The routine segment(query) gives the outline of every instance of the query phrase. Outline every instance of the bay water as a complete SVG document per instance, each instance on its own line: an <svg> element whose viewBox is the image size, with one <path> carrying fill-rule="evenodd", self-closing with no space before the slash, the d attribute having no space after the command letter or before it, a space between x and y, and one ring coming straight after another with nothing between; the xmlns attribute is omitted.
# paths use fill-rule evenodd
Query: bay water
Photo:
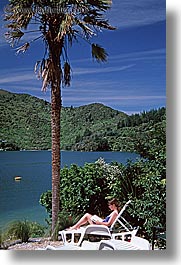
<svg viewBox="0 0 181 265"><path fill-rule="evenodd" d="M45 225L45 218L48 217L44 207L39 204L39 200L42 193L48 190L51 190L51 151L6 151L8 152L1 151L0 154L0 227L4 226L8 223L15 220L24 220L35 221ZM139 158L138 154L126 152L84 152L62 151L61 154L62 161L61 162L61 167L67 165L68 167L72 164L76 164L82 167L86 162L91 163L96 161L100 158L103 158L107 164L108 163L115 161L125 164L128 159L134 161ZM15 176L21 176L21 181L15 181Z"/></svg>

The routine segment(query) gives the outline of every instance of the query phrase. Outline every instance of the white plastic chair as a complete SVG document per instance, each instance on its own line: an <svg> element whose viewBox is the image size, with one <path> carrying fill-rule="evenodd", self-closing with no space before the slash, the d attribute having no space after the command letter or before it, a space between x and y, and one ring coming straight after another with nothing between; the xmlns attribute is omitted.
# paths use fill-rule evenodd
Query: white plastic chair
<svg viewBox="0 0 181 265"><path fill-rule="evenodd" d="M131 240L130 242L123 240L117 240L113 239L109 240L102 240L99 245L98 249L101 250L151 250L151 247L149 241L143 238L136 236L132 236Z"/></svg>
<svg viewBox="0 0 181 265"><path fill-rule="evenodd" d="M133 227L123 216L123 214L128 206L131 202L131 200L129 200L122 208L118 215L114 221L110 228L111 234L112 232L112 237L113 239L126 240L131 240L131 238L137 234L139 227L137 227L133 228ZM119 226L116 230L116 226L118 224ZM117 230L120 232L115 232Z"/></svg>
<svg viewBox="0 0 181 265"><path fill-rule="evenodd" d="M114 226L118 223L124 230L124 231L126 230L131 236L136 234L138 229L133 229L133 227L127 222L125 218L122 217L123 213L131 202L131 200L129 200L122 208L114 221L109 229L109 230L112 234L112 238L114 238L117 236L118 236L122 235L124 241L124 233L126 237L126 235L125 232L114 233L113 230ZM84 233L87 226L83 226L85 227L80 227L79 229L71 230L65 230L59 231L59 235L60 235L62 240L64 244L73 244L77 245L81 237ZM77 243L76 241L76 237L79 236L79 239ZM94 227L98 225L93 225ZM101 226L105 227L102 225L101 225ZM98 226L99 228L99 225Z"/></svg>
<svg viewBox="0 0 181 265"><path fill-rule="evenodd" d="M151 247L149 241L143 238L137 236L133 236L131 239L131 244L141 249L142 250L151 250Z"/></svg>
<svg viewBox="0 0 181 265"><path fill-rule="evenodd" d="M85 229L84 233L81 236L77 244L77 246L80 246L82 250L83 249L91 249L98 250L98 246L100 241L103 240L108 240L112 239L112 236L108 227L103 225L88 225Z"/></svg>
<svg viewBox="0 0 181 265"><path fill-rule="evenodd" d="M60 235L63 242L63 244L73 244L77 245L78 242L76 242L76 237L80 238L79 239L79 241L81 237L85 231L85 227L80 227L79 229L69 230L65 230L59 231L58 235L59 234Z"/></svg>
<svg viewBox="0 0 181 265"><path fill-rule="evenodd" d="M130 232L129 231L133 230L133 228L131 224L129 223L128 222L125 218L122 217L123 213L131 202L131 200L130 200L126 203L125 204L120 211L118 215L112 224L110 228L110 231L113 231L114 226L115 228L116 223L120 223L118 224L122 226L120 227L123 227L126 231Z"/></svg>
<svg viewBox="0 0 181 265"><path fill-rule="evenodd" d="M142 249L138 246L134 245L130 242L121 240L115 240L111 239L113 240L102 240L99 245L99 250L140 250Z"/></svg>

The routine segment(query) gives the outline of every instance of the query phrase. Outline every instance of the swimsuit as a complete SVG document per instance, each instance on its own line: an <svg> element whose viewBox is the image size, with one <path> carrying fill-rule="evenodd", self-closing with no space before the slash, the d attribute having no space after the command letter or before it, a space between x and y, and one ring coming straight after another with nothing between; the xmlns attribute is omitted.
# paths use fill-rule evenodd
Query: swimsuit
<svg viewBox="0 0 181 265"><path fill-rule="evenodd" d="M104 222L108 222L111 216L110 215L106 217L103 221Z"/></svg>

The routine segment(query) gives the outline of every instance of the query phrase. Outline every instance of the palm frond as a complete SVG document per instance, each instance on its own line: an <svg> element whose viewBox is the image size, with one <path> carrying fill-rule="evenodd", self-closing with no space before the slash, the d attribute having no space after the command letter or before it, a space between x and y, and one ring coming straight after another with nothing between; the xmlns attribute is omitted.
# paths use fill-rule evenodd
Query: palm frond
<svg viewBox="0 0 181 265"><path fill-rule="evenodd" d="M9 4L5 9L4 21L9 21L8 28L9 26L9 29L11 24L14 28L14 25L18 26L18 28L27 29L27 28L29 24L31 19L33 18L34 14L33 10L30 8L29 7L28 12L22 12L22 8L17 5L14 6Z"/></svg>
<svg viewBox="0 0 181 265"><path fill-rule="evenodd" d="M85 37L85 38L89 39L91 36L95 35L94 31L89 27L87 26L85 22L80 20L81 19L75 18L75 21L78 26L83 30L83 34Z"/></svg>
<svg viewBox="0 0 181 265"><path fill-rule="evenodd" d="M64 36L69 34L71 31L72 26L74 22L74 18L73 18L72 14L66 13L68 14L64 14L64 18L62 20L59 28L59 32L57 36L57 40L60 41Z"/></svg>
<svg viewBox="0 0 181 265"><path fill-rule="evenodd" d="M108 55L103 47L102 47L97 44L92 44L92 55L93 59L95 59L99 62L103 62L107 61L107 55Z"/></svg>
<svg viewBox="0 0 181 265"><path fill-rule="evenodd" d="M71 76L71 68L69 63L67 62L65 62L64 65L64 85L66 86L70 86Z"/></svg>
<svg viewBox="0 0 181 265"><path fill-rule="evenodd" d="M111 30L115 30L116 28L110 25L107 20L102 20L100 16L100 18L93 15L88 15L86 16L85 16L83 20L87 23L92 25L95 26L102 28L108 29Z"/></svg>
<svg viewBox="0 0 181 265"><path fill-rule="evenodd" d="M35 65L34 70L35 75L36 74L38 79L40 79L41 75L40 67L41 69L40 64L41 63L42 65L42 61L40 60L38 60Z"/></svg>
<svg viewBox="0 0 181 265"><path fill-rule="evenodd" d="M16 30L9 31L5 33L5 39L6 39L8 43L10 43L12 47L13 47L18 44L21 38L24 34L21 30L18 29Z"/></svg>
<svg viewBox="0 0 181 265"><path fill-rule="evenodd" d="M23 53L27 51L27 50L30 46L29 42L25 43L25 44L21 46L16 49L16 51L17 49L16 54L19 54L21 51Z"/></svg>
<svg viewBox="0 0 181 265"><path fill-rule="evenodd" d="M42 91L46 91L48 87L53 79L53 68L52 63L50 59L42 59L40 62L40 60L36 62L34 69L34 71L38 78L39 79L41 78L43 82L42 85Z"/></svg>
<svg viewBox="0 0 181 265"><path fill-rule="evenodd" d="M92 6L94 6L101 10L106 10L110 8L112 3L112 0L87 0L87 3L91 5Z"/></svg>

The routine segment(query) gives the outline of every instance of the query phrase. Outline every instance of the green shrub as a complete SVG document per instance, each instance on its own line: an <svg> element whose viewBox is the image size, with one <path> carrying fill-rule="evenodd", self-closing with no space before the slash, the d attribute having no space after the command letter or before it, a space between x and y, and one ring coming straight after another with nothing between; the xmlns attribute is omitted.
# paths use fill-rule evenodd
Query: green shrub
<svg viewBox="0 0 181 265"><path fill-rule="evenodd" d="M22 243L23 242L27 242L30 236L30 224L26 220L24 221L14 221L8 225L8 226L5 232L6 238L10 240L20 239Z"/></svg>
<svg viewBox="0 0 181 265"><path fill-rule="evenodd" d="M61 170L60 187L60 211L64 210L68 212L72 216L81 214L86 212L95 213L100 215L104 215L107 211L107 202L106 197L108 193L109 189L106 176L100 163L86 163L83 168L76 165L71 165L71 168L65 167ZM41 195L40 202L45 207L51 219L51 191L47 191Z"/></svg>
<svg viewBox="0 0 181 265"><path fill-rule="evenodd" d="M35 222L30 222L26 220L22 221L21 221L17 220L19 221L14 221L10 223L7 227L4 232L4 240L7 241L17 240L18 239L22 241L20 242L28 242L29 238L32 237L43 236L45 228L39 224Z"/></svg>
<svg viewBox="0 0 181 265"><path fill-rule="evenodd" d="M6 249L7 247L4 241L4 236L2 230L0 230L0 249Z"/></svg>
<svg viewBox="0 0 181 265"><path fill-rule="evenodd" d="M61 170L60 187L60 212L65 213L65 212L70 216L82 215L86 212L94 213L105 217L108 213L107 200L114 197L118 198L122 205L131 198L132 202L131 205L128 209L129 214L126 219L134 226L140 225L140 231L149 239L152 235L152 230L153 226L160 226L165 227L166 220L166 183L163 172L158 165L158 161L141 159L134 163L129 160L125 166L116 162L109 164L105 163L104 159L100 159L94 163L86 163L83 168L72 164L70 168L65 167ZM43 193L40 201L42 205L46 207L47 211L51 216L51 190L46 193ZM69 220L62 217L61 221L66 223L62 227L67 227L69 223Z"/></svg>
<svg viewBox="0 0 181 265"><path fill-rule="evenodd" d="M29 223L30 225L30 234L32 238L40 237L44 236L46 229L46 227L36 222L31 222Z"/></svg>

